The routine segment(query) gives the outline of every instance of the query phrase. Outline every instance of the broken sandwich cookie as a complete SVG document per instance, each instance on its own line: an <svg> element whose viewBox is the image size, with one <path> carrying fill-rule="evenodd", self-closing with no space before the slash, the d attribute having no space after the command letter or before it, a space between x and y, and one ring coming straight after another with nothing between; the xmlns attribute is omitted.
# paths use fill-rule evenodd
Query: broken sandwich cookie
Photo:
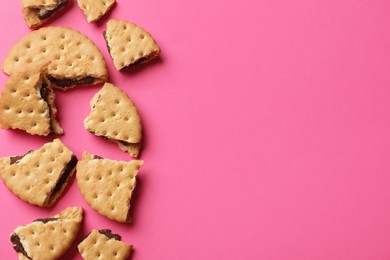
<svg viewBox="0 0 390 260"><path fill-rule="evenodd" d="M117 143L122 150L129 153L132 157L138 157L141 148L142 136L142 126L140 117L136 107L127 94L112 84L106 83L101 89L93 98L90 103L91 108L91 112L84 121L84 125L85 129L94 134L100 136Z"/></svg>
<svg viewBox="0 0 390 260"><path fill-rule="evenodd" d="M32 135L41 135L45 136L51 134L61 134L64 133L56 118L57 110L54 103L55 95L51 87L51 83L44 75L42 71L31 72L28 70L24 70L26 71L14 73L8 80L2 91L0 98L0 127L4 129L10 128L23 130Z"/></svg>
<svg viewBox="0 0 390 260"><path fill-rule="evenodd" d="M44 24L51 19L69 4L70 0L22 0L22 8L24 18L26 23L29 28L33 29L38 27Z"/></svg>
<svg viewBox="0 0 390 260"><path fill-rule="evenodd" d="M107 22L107 28L104 33L104 37L110 54L113 60L116 70L123 70L131 66L149 61L159 56L160 52L160 48L149 32L133 23L126 21L113 19Z"/></svg>
<svg viewBox="0 0 390 260"><path fill-rule="evenodd" d="M77 183L82 195L88 204L96 211L100 214L116 221L126 223L131 222L130 209L130 204L133 192L136 185L136 178L139 169L143 164L143 160L133 160L129 162L105 159L87 152L84 152L82 160L77 163L76 174Z"/></svg>
<svg viewBox="0 0 390 260"><path fill-rule="evenodd" d="M97 256L102 259L111 259L124 260L128 259L131 253L132 249L132 245L126 244L128 243L121 242L121 236L117 234L113 234L111 230L107 229L101 230L94 230L78 245L78 249L83 259L87 260L91 260L96 259Z"/></svg>
<svg viewBox="0 0 390 260"><path fill-rule="evenodd" d="M30 204L42 207L49 207L53 205L61 195L72 175L75 169L77 163L77 159L71 150L66 147L58 138L52 142L46 144L39 149L34 151L30 151L24 155L20 156L6 157L0 159L0 176L8 188L18 197L22 200Z"/></svg>
<svg viewBox="0 0 390 260"><path fill-rule="evenodd" d="M57 259L65 253L70 247L77 236L80 229L83 218L83 209L80 207L70 207L60 213L49 218L38 219L28 225L17 227L11 235L10 239L14 249L17 253L20 260L51 259Z"/></svg>

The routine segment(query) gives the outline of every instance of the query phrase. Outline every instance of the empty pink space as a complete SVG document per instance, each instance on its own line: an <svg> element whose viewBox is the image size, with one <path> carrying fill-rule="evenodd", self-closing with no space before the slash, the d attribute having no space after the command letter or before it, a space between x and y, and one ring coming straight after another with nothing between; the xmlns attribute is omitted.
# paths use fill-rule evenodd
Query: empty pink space
<svg viewBox="0 0 390 260"><path fill-rule="evenodd" d="M128 93L139 109L145 130L145 145L141 158L146 162L140 171L136 198L133 204L133 223L126 225L109 220L92 210L80 195L76 180L72 180L59 202L49 210L29 205L15 197L0 180L0 259L18 259L9 240L10 233L18 226L29 223L34 219L54 215L69 206L82 206L85 210L85 221L76 242L62 259L81 259L76 246L91 230L107 228L121 235L123 240L134 245L132 260L176 259L197 260L201 259L334 260L390 260L390 50L390 2L386 0L248 0L244 1L117 0L117 6L98 24L89 24L76 3L50 25L67 26L78 30L90 37L103 52L109 71L109 80ZM77 87L67 92L56 90L56 100L61 124L65 132L60 138L80 158L84 150L117 160L132 159L115 145L84 131L83 121L90 111L89 101L101 86ZM125 19L143 26L155 37L162 50L161 58L137 70L121 73L115 70L102 34L109 18ZM0 62L15 42L30 31L24 23L21 12L21 1L0 1ZM52 136L44 138L13 130L0 130L0 157L22 154L52 140ZM0 90L9 77L0 72Z"/></svg>

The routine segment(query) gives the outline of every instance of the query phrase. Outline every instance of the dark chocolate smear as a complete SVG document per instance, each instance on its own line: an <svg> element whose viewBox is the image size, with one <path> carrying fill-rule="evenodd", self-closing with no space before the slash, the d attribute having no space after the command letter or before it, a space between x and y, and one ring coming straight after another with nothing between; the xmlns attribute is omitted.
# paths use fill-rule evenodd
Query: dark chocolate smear
<svg viewBox="0 0 390 260"><path fill-rule="evenodd" d="M40 222L47 223L52 221L56 221L59 219L57 218L40 218L33 221L34 222Z"/></svg>
<svg viewBox="0 0 390 260"><path fill-rule="evenodd" d="M109 45L107 35L107 31L104 31L103 34L106 44L108 50L111 57L112 58L113 58L111 54L111 49Z"/></svg>
<svg viewBox="0 0 390 260"><path fill-rule="evenodd" d="M53 15L55 12L60 11L58 10L62 8L70 1L68 0L59 0L58 3L58 5L52 9L42 8L35 8L36 15L37 15L40 20L46 19Z"/></svg>
<svg viewBox="0 0 390 260"><path fill-rule="evenodd" d="M69 88L76 85L86 85L93 84L96 78L89 76L79 79L72 79L66 78L58 79L54 77L50 76L49 75L48 79L59 87L64 88Z"/></svg>
<svg viewBox="0 0 390 260"><path fill-rule="evenodd" d="M95 154L93 159L104 159L104 158L97 155L96 156Z"/></svg>
<svg viewBox="0 0 390 260"><path fill-rule="evenodd" d="M48 100L49 98L49 96L52 92L51 88L50 88L45 80L43 80L40 90L40 94L42 99L47 103L48 107L50 121L51 121L52 113L52 109L50 104ZM55 132L52 130L54 130L52 125L50 125L50 129L51 133Z"/></svg>
<svg viewBox="0 0 390 260"><path fill-rule="evenodd" d="M27 255L27 253L24 248L20 240L20 237L15 233L13 233L10 238L12 244L14 249L17 253L20 253L27 257L29 259L33 259Z"/></svg>
<svg viewBox="0 0 390 260"><path fill-rule="evenodd" d="M121 236L118 234L113 234L111 230L109 229L101 229L103 230L98 230L98 232L104 235L110 239L112 239L116 240L121 241Z"/></svg>
<svg viewBox="0 0 390 260"><path fill-rule="evenodd" d="M27 155L33 152L33 150L31 150L26 153L26 154L19 156L10 157L10 165L12 165L19 162L22 159Z"/></svg>
<svg viewBox="0 0 390 260"><path fill-rule="evenodd" d="M144 57L143 57L132 63L120 69L120 71L122 71L134 66L138 65L145 62L149 60L151 58L148 56Z"/></svg>
<svg viewBox="0 0 390 260"><path fill-rule="evenodd" d="M72 155L72 157L71 159L66 166L60 178L52 192L51 197L52 198L56 197L55 196L61 189L68 179L72 171L75 167L78 161L76 156Z"/></svg>

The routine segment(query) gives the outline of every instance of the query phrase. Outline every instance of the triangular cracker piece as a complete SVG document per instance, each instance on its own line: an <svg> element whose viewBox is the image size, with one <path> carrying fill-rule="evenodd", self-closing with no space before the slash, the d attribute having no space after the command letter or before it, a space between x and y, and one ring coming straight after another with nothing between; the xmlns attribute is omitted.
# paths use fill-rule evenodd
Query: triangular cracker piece
<svg viewBox="0 0 390 260"><path fill-rule="evenodd" d="M11 235L10 239L15 251L17 252L20 260L31 259L57 259L67 251L77 236L80 229L83 218L83 209L80 207L71 207L52 217L36 220L30 224L16 228Z"/></svg>
<svg viewBox="0 0 390 260"><path fill-rule="evenodd" d="M38 27L42 25L54 17L71 1L68 0L22 0L23 11L23 15L26 23L29 28L33 29Z"/></svg>
<svg viewBox="0 0 390 260"><path fill-rule="evenodd" d="M90 102L91 108L91 113L84 121L84 127L90 132L97 135L118 143L120 148L134 157L138 156L140 151L142 138L142 126L139 114L132 100L122 90L110 83L106 83Z"/></svg>
<svg viewBox="0 0 390 260"><path fill-rule="evenodd" d="M53 205L61 195L72 175L75 169L77 163L77 159L74 155L71 150L66 147L58 138L52 142L46 144L39 149L34 151L30 151L24 155L20 156L6 157L0 159L0 176L8 188L18 197L22 200L30 204L45 207L49 207Z"/></svg>
<svg viewBox="0 0 390 260"><path fill-rule="evenodd" d="M133 160L129 162L121 161L117 161L106 159L84 152L82 160L77 163L76 174L77 182L80 190L84 198L89 205L100 214L118 222L131 222L131 217L129 213L130 209L130 202L136 183L136 178L139 169L143 164L143 160Z"/></svg>
<svg viewBox="0 0 390 260"><path fill-rule="evenodd" d="M104 33L104 37L106 41L109 52L113 60L116 70L122 70L133 65L146 62L160 55L160 48L149 32L138 26L130 22L122 20L114 20L114 19L107 22L107 28Z"/></svg>
<svg viewBox="0 0 390 260"><path fill-rule="evenodd" d="M116 1L114 0L77 0L77 2L80 8L81 8L89 23L94 22L96 22L108 12L115 5Z"/></svg>
<svg viewBox="0 0 390 260"><path fill-rule="evenodd" d="M3 65L3 71L10 75L27 66L31 66L31 64L43 66L41 69L47 72L47 78L52 82L52 86L65 89L80 85L88 85L106 82L108 76L105 61L100 51L89 38L77 31L70 28L53 26L39 29L25 36L14 45L5 58Z"/></svg>
<svg viewBox="0 0 390 260"><path fill-rule="evenodd" d="M111 230L107 229L101 230L94 230L78 245L78 249L83 259L88 260L92 260L96 259L96 256L99 255L99 258L104 259L127 260L130 256L132 249L132 245L127 244L121 241L121 236L117 234L112 234Z"/></svg>
<svg viewBox="0 0 390 260"><path fill-rule="evenodd" d="M57 110L54 103L55 95L51 87L51 83L46 78L41 71L33 72L29 72L29 70L25 70L22 72L17 72L10 77L2 91L0 98L0 127L4 129L10 128L23 130L33 135L38 135L61 134L64 133L56 118Z"/></svg>

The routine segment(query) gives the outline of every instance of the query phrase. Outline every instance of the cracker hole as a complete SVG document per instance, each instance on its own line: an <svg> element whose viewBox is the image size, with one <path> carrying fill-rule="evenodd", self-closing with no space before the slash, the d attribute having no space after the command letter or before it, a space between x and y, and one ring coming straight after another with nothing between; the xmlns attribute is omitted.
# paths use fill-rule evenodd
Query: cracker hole
<svg viewBox="0 0 390 260"><path fill-rule="evenodd" d="M50 180L49 179L45 179L45 183L48 184L50 183Z"/></svg>
<svg viewBox="0 0 390 260"><path fill-rule="evenodd" d="M60 49L63 50L65 49L65 47L62 43L62 45L60 45Z"/></svg>
<svg viewBox="0 0 390 260"><path fill-rule="evenodd" d="M121 51L124 52L127 50L123 47L121 47Z"/></svg>
<svg viewBox="0 0 390 260"><path fill-rule="evenodd" d="M46 35L42 35L41 38L43 41L46 41L47 39Z"/></svg>
<svg viewBox="0 0 390 260"><path fill-rule="evenodd" d="M28 92L26 92L25 95L26 98L30 97L30 93Z"/></svg>
<svg viewBox="0 0 390 260"><path fill-rule="evenodd" d="M140 34L140 38L143 39L145 38L144 34Z"/></svg>
<svg viewBox="0 0 390 260"><path fill-rule="evenodd" d="M27 63L31 63L32 61L31 57L30 59L29 57L26 61Z"/></svg>
<svg viewBox="0 0 390 260"><path fill-rule="evenodd" d="M88 177L86 177L85 180L88 181L91 179Z"/></svg>
<svg viewBox="0 0 390 260"><path fill-rule="evenodd" d="M6 110L10 110L10 107L9 106L5 106L4 109Z"/></svg>
<svg viewBox="0 0 390 260"><path fill-rule="evenodd" d="M117 99L116 101L115 99L115 103L118 104L121 102Z"/></svg>
<svg viewBox="0 0 390 260"><path fill-rule="evenodd" d="M116 114L115 112L111 112L111 116L113 117L117 115Z"/></svg>
<svg viewBox="0 0 390 260"><path fill-rule="evenodd" d="M105 122L105 118L100 118L100 122L103 122L101 123Z"/></svg>
<svg viewBox="0 0 390 260"><path fill-rule="evenodd" d="M61 39L65 39L65 34L62 34L60 35Z"/></svg>
<svg viewBox="0 0 390 260"><path fill-rule="evenodd" d="M15 90L14 88L10 90L12 94L13 93L16 93L17 92L16 89Z"/></svg>
<svg viewBox="0 0 390 260"><path fill-rule="evenodd" d="M19 61L19 58L18 57L14 57L14 61L17 62Z"/></svg>
<svg viewBox="0 0 390 260"><path fill-rule="evenodd" d="M139 53L140 56L143 56L144 54L141 50Z"/></svg>
<svg viewBox="0 0 390 260"><path fill-rule="evenodd" d="M41 48L41 52L44 53L46 53L47 49L46 51L46 48Z"/></svg>
<svg viewBox="0 0 390 260"><path fill-rule="evenodd" d="M30 43L26 43L25 46L25 47L29 49L30 47L31 49L31 44Z"/></svg>
<svg viewBox="0 0 390 260"><path fill-rule="evenodd" d="M129 42L131 42L131 37L127 37L127 39L125 39Z"/></svg>
<svg viewBox="0 0 390 260"><path fill-rule="evenodd" d="M38 242L36 242L36 246L39 247L40 247L40 243Z"/></svg>
<svg viewBox="0 0 390 260"><path fill-rule="evenodd" d="M112 205L111 210L114 211L115 209L114 205L113 207Z"/></svg>
<svg viewBox="0 0 390 260"><path fill-rule="evenodd" d="M127 26L125 25L123 25L123 29L126 30L127 28Z"/></svg>

